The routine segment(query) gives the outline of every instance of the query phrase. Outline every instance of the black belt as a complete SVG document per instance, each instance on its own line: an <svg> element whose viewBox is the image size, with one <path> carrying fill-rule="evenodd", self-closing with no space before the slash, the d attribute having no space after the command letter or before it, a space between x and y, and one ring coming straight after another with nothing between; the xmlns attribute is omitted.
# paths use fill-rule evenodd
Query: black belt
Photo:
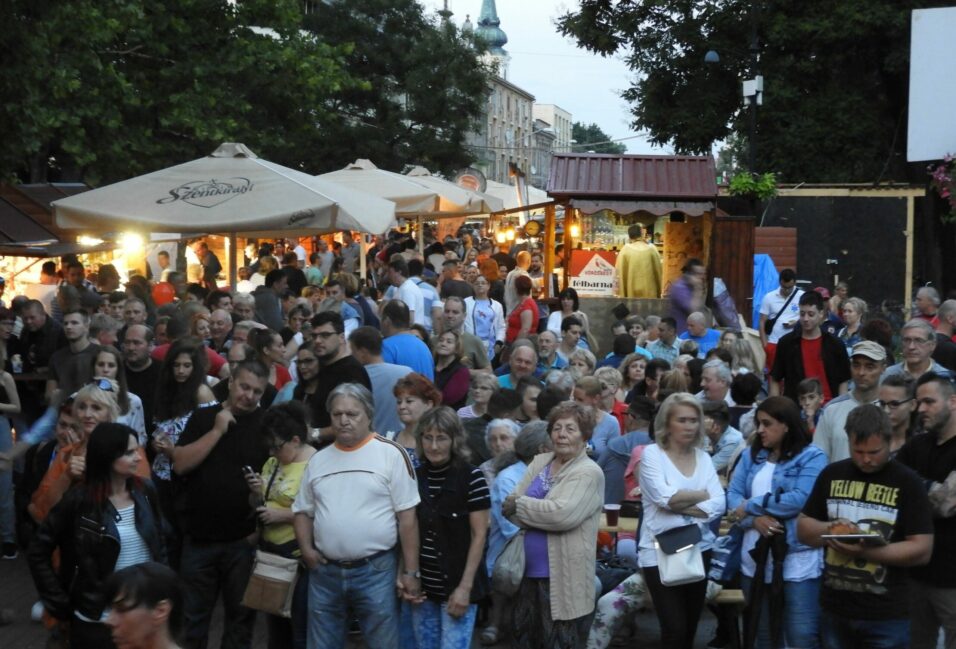
<svg viewBox="0 0 956 649"><path fill-rule="evenodd" d="M374 553L364 558L351 560L339 560L328 558L326 558L328 564L338 567L348 569L359 567L366 565L371 561L377 558L390 553L394 551L394 547Z"/></svg>

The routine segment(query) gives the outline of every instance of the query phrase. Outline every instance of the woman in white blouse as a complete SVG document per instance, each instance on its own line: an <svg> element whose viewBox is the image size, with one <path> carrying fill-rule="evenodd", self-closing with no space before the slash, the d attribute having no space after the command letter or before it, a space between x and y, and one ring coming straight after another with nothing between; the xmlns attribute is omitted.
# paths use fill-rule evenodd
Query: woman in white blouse
<svg viewBox="0 0 956 649"><path fill-rule="evenodd" d="M640 466L639 475L644 515L640 538L638 559L660 623L663 649L691 649L705 598L706 579L674 587L661 584L655 541L658 534L694 523L700 528L702 538L698 544L703 554L705 567L709 564L710 553L715 537L708 523L720 517L725 511L725 494L709 456L701 447L704 439L703 416L699 402L689 393L675 393L664 401L655 420L655 444L645 449Z"/></svg>

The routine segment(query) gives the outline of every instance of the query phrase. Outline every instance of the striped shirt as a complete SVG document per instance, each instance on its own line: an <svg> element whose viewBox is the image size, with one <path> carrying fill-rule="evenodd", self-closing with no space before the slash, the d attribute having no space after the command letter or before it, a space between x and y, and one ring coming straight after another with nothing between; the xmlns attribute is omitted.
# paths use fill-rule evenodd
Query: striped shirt
<svg viewBox="0 0 956 649"><path fill-rule="evenodd" d="M115 564L114 571L134 565L149 562L151 558L149 547L137 530L135 524L135 506L131 505L122 509L117 510L116 525L120 542L120 550Z"/></svg>
<svg viewBox="0 0 956 649"><path fill-rule="evenodd" d="M446 600L450 593L446 592L437 540L433 531L429 531L425 534L420 551L420 567L422 588L426 594L438 599ZM469 512L490 510L490 494L487 483L481 471L477 468L472 467L469 485L467 508ZM451 465L447 464L438 468L429 467L427 471L428 494L434 499L439 497Z"/></svg>

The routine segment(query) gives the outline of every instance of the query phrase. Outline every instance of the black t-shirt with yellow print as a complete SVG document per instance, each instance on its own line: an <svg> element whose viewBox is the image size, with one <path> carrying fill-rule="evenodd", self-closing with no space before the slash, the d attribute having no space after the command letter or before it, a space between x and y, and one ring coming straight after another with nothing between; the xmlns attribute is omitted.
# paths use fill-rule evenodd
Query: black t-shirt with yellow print
<svg viewBox="0 0 956 649"><path fill-rule="evenodd" d="M848 459L830 465L820 473L802 513L823 522L840 518L854 522L864 531L880 533L888 542L899 542L909 536L933 533L932 513L922 480L911 470L892 459L877 473L863 473ZM821 608L841 617L863 620L899 619L908 617L907 569L887 566L847 556L828 548L826 552L821 597Z"/></svg>

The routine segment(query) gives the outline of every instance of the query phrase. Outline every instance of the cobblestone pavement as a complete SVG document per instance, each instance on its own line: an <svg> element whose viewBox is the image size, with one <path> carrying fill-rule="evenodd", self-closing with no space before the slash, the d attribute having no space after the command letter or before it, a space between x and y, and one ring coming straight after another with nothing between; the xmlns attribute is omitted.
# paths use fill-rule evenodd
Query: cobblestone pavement
<svg viewBox="0 0 956 649"><path fill-rule="evenodd" d="M45 649L47 633L41 624L30 621L30 610L37 597L23 553L16 560L0 560L0 609L10 609L14 620L12 624L0 627L0 649ZM643 611L636 616L636 627L632 635L623 646L638 647L645 649L657 649L660 645L656 619L652 611ZM712 635L715 624L714 617L705 612L698 629L696 648L704 648ZM209 648L218 647L222 629L221 608L214 616ZM267 645L264 621L260 618L256 626L253 649L265 649ZM361 649L365 646L358 638L348 643L347 649ZM481 647L477 637L471 646L475 649ZM501 643L502 648L510 645Z"/></svg>

